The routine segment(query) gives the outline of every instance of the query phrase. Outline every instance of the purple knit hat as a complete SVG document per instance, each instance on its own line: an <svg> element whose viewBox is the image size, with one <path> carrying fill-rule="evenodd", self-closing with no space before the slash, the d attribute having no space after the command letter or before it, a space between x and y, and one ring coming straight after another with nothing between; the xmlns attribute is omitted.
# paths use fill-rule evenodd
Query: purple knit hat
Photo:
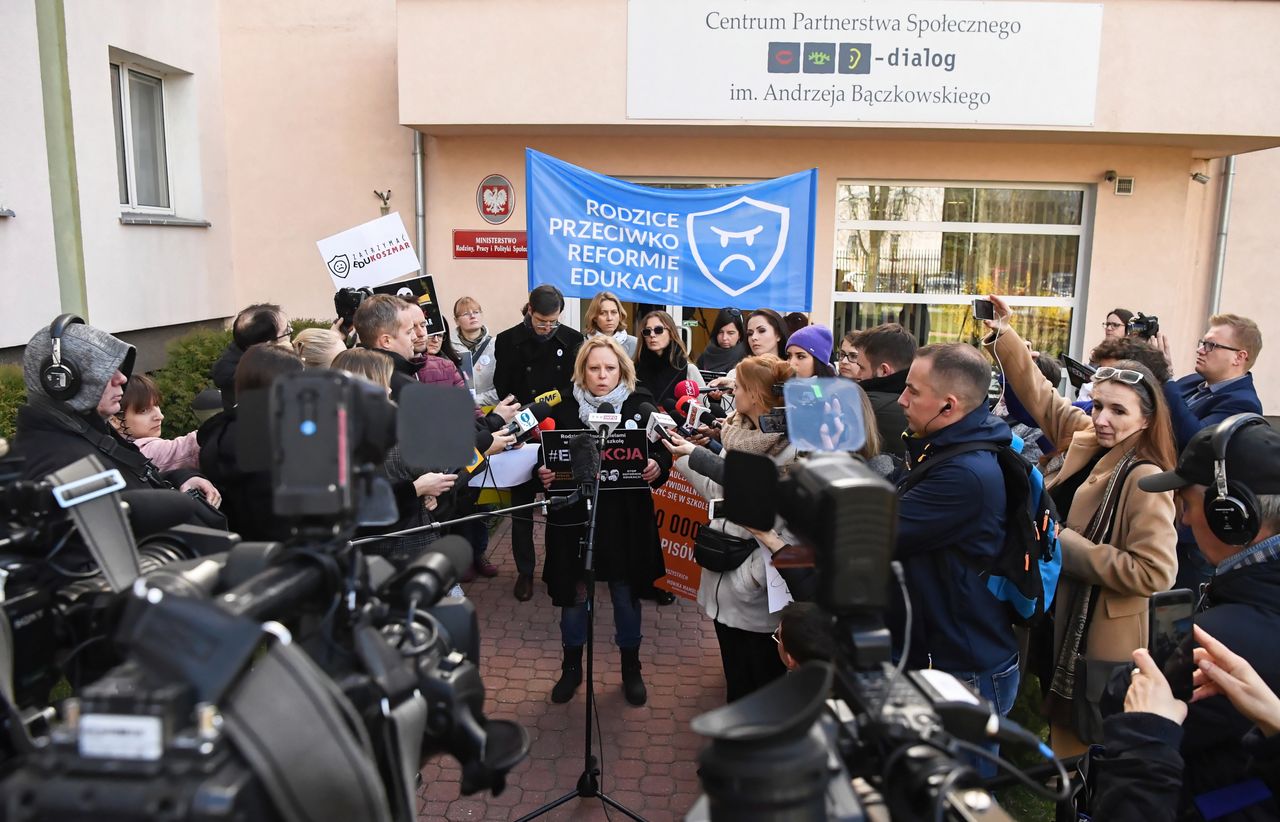
<svg viewBox="0 0 1280 822"><path fill-rule="evenodd" d="M833 336L831 330L822 324L812 324L795 331L786 341L786 347L796 346L806 351L816 360L822 363L830 364L833 348Z"/></svg>

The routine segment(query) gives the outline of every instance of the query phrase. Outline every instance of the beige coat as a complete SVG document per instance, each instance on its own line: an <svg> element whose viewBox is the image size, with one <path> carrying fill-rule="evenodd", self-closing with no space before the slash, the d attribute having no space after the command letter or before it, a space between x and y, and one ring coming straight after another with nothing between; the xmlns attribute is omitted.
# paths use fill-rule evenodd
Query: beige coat
<svg viewBox="0 0 1280 822"><path fill-rule="evenodd" d="M1055 604L1055 656L1079 586L1097 585L1101 588L1088 633L1086 655L1090 659L1120 662L1130 660L1132 651L1147 645L1149 596L1171 588L1177 567L1174 493L1147 493L1138 488L1138 479L1163 470L1152 464L1139 465L1130 472L1120 493L1110 544L1093 544L1081 536L1098 508L1114 469L1132 444L1132 437L1112 448L1098 463L1076 493L1061 534L1063 566ZM1006 331L994 345L1008 385L1038 423L1042 431L1065 456L1061 468L1045 480L1048 489L1078 472L1100 449L1090 416L1070 404L1038 371L1024 342L1012 331Z"/></svg>

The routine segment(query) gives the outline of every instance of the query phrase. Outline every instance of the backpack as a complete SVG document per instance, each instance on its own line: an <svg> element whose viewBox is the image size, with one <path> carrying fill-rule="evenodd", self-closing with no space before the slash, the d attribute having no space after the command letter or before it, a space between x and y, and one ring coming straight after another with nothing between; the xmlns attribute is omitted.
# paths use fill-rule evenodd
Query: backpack
<svg viewBox="0 0 1280 822"><path fill-rule="evenodd" d="M1001 446L988 442L965 443L938 451L926 461L915 466L898 488L901 496L923 479L929 468L960 454L979 451L995 452L1005 483L1007 504L1005 538L1000 554L989 567L979 569L987 578L987 587L996 598L1009 604L1015 624L1034 625L1052 606L1062 563L1061 545L1057 535L1059 522L1056 507L1044 487L1044 478L1037 466L1022 456L1023 441L1015 435L1011 446Z"/></svg>

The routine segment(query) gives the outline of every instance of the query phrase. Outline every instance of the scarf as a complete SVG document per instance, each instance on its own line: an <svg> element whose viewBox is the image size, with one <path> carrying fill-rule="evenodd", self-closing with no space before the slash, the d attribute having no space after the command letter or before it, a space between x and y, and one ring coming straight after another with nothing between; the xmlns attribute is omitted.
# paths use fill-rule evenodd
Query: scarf
<svg viewBox="0 0 1280 822"><path fill-rule="evenodd" d="M1095 605L1098 586L1082 585L1075 592L1061 647L1056 657L1054 671L1050 687L1050 695L1066 704L1074 698L1078 663L1086 641L1092 609ZM1109 541L1113 528L1119 499L1127 475L1137 462L1135 450L1131 449L1114 469L1102 499L1092 519L1082 535L1092 543L1101 544Z"/></svg>
<svg viewBox="0 0 1280 822"><path fill-rule="evenodd" d="M558 327L545 334L539 333L533 325L531 314L526 314L523 319L523 323L537 341L541 343L549 342L555 335Z"/></svg>
<svg viewBox="0 0 1280 822"><path fill-rule="evenodd" d="M781 433L763 433L744 415L736 412L727 418L721 430L721 441L726 451L737 451L775 457L784 452L789 445L786 435Z"/></svg>
<svg viewBox="0 0 1280 822"><path fill-rule="evenodd" d="M459 329L454 336L457 343L472 353L474 358L478 349L484 346L490 340L490 335L486 327L482 326L480 333L474 340L467 340Z"/></svg>
<svg viewBox="0 0 1280 822"><path fill-rule="evenodd" d="M590 414L597 413L600 406L606 402L611 404L617 413L621 413L621 407L631 393L624 382L620 382L617 386L606 395L598 397L592 395L579 385L574 384L572 388L573 395L579 406L579 418L586 425Z"/></svg>
<svg viewBox="0 0 1280 822"><path fill-rule="evenodd" d="M747 356L747 351L744 343L740 341L730 348L723 348L713 340L707 347L699 358L697 365L701 370L722 373L727 373L733 370L739 362Z"/></svg>

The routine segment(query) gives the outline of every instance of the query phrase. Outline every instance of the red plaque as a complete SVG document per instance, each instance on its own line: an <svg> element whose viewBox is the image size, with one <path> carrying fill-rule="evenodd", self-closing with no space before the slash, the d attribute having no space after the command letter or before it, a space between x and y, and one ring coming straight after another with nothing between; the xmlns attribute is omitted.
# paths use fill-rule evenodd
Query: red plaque
<svg viewBox="0 0 1280 822"><path fill-rule="evenodd" d="M478 230L453 230L453 259L528 259L527 231Z"/></svg>

